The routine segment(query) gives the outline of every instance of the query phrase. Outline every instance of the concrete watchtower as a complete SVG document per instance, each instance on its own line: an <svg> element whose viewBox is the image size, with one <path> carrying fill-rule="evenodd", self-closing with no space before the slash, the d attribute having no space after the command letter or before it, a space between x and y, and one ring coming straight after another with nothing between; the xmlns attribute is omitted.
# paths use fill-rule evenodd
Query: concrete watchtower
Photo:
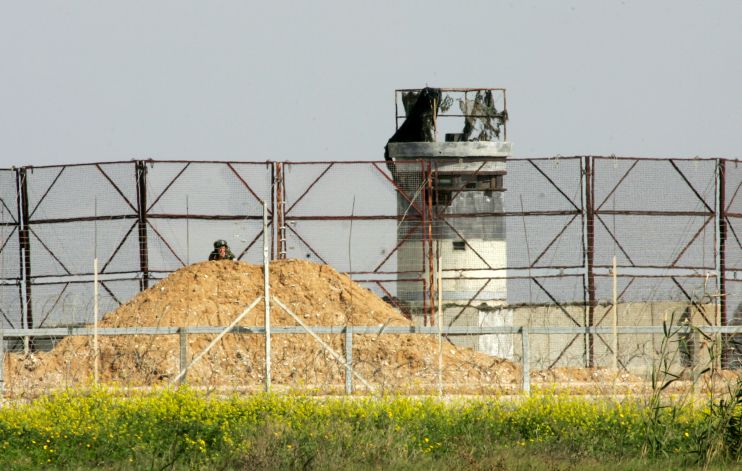
<svg viewBox="0 0 742 471"><path fill-rule="evenodd" d="M507 141L507 123L506 93L504 89L481 88L473 89L428 89L396 90L397 132L387 143L386 158L396 182L407 194L398 196L398 264L397 296L418 325L429 323L423 307L435 304L435 300L425 299L425 286L430 284L433 257L428 249L410 239L419 238L421 221L408 217L414 204L421 208L427 203L419 198L423 187L427 188L429 214L423 225L430 224L434 249L440 256L444 277L442 285L444 325L467 326L512 325L512 312L505 307L507 299L506 271L507 261L505 222L503 215L504 178L506 174L506 161L511 153L511 145ZM483 335L453 338L453 342L501 357L513 357L512 339L506 335ZM430 164L430 179L422 175L419 161Z"/></svg>

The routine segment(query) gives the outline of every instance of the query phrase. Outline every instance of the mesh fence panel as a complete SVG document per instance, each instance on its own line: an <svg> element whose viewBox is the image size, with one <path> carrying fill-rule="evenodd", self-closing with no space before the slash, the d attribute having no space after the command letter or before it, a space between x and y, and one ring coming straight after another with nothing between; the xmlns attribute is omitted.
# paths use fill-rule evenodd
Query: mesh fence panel
<svg viewBox="0 0 742 471"><path fill-rule="evenodd" d="M507 173L505 180L504 208L509 215L505 218L506 227L508 268L549 267L583 267L583 220L580 214L583 208L581 187L582 177L581 159L577 158L513 161L507 163Z"/></svg>
<svg viewBox="0 0 742 471"><path fill-rule="evenodd" d="M11 170L0 169L0 279L20 279L20 274L19 257L18 224L19 220L17 206L16 181L16 172Z"/></svg>
<svg viewBox="0 0 742 471"><path fill-rule="evenodd" d="M565 216L557 215L540 217L536 216L521 215L504 217L507 228L507 242L508 268L515 269L540 268L579 268L584 266L583 257L583 233L582 220L579 215Z"/></svg>
<svg viewBox="0 0 742 471"><path fill-rule="evenodd" d="M30 240L32 261L31 273L33 277L40 277L74 275L91 275L93 271L93 259L98 256L100 272L115 273L137 271L139 267L139 247L137 243L134 222L130 219L118 219L114 220L61 222L51 224L32 223Z"/></svg>
<svg viewBox="0 0 742 471"><path fill-rule="evenodd" d="M5 225L0 225L0 238L2 241L2 251L0 251L0 279L9 280L20 279L19 248L18 233L17 226Z"/></svg>
<svg viewBox="0 0 742 471"><path fill-rule="evenodd" d="M729 215L726 219L728 231L727 230L726 263L726 267L728 270L739 271L742 267L742 239L739 237L742 236L742 217L738 217Z"/></svg>
<svg viewBox="0 0 742 471"><path fill-rule="evenodd" d="M226 239L235 255L241 260L257 263L262 261L262 243L258 243L258 237L262 234L263 202L271 209L271 166L263 163L154 162L148 166L147 175L148 208L146 217L148 221L147 238L149 270L157 272L170 272L190 263L207 259L216 239Z"/></svg>
<svg viewBox="0 0 742 471"><path fill-rule="evenodd" d="M424 252L423 245L423 182L425 177L420 163L396 164L394 171L398 178L396 184L389 169L382 163L323 163L319 164L285 164L287 246L287 257L302 258L329 263L340 271L367 274L406 272L418 273L423 269Z"/></svg>
<svg viewBox="0 0 742 471"><path fill-rule="evenodd" d="M34 327L45 327L78 326L86 324L92 324L94 308L94 286L92 282L70 282L68 283L50 283L34 285L32 295L34 310ZM101 317L133 297L139 290L138 280L107 280L100 282L99 291L99 311Z"/></svg>
<svg viewBox="0 0 742 471"><path fill-rule="evenodd" d="M613 254L617 257L617 263L622 267L690 268L715 270L715 234L713 214L706 216L686 216L614 215L607 221L605 216L597 215L598 222L595 229L596 247L595 266L610 267Z"/></svg>
<svg viewBox="0 0 742 471"><path fill-rule="evenodd" d="M727 270L739 270L742 265L742 194L740 194L740 188L742 188L742 170L736 161L725 161L724 183L724 187L726 199L725 206L727 227L726 242L727 240L725 257Z"/></svg>
<svg viewBox="0 0 742 471"><path fill-rule="evenodd" d="M35 168L26 173L30 222L62 218L66 219L99 216L111 217L136 214L136 189L132 163L123 164L98 164L71 166Z"/></svg>
<svg viewBox="0 0 742 471"><path fill-rule="evenodd" d="M31 258L31 277L78 275L88 275L93 273L93 259L97 255L106 272L125 272L138 270L138 266L135 262L138 249L131 236L136 216L136 192L132 164L100 164L65 167L52 167L36 169L26 173L29 205L28 223Z"/></svg>
<svg viewBox="0 0 742 471"><path fill-rule="evenodd" d="M530 364L536 370L590 366L611 367L615 353L622 368L646 374L658 358L662 340L658 334L620 335L616 353L612 333L560 333L559 329L593 327L611 330L615 316L618 327L736 325L742 323L742 281L737 273L742 256L741 174L735 161L579 157L506 161L502 188L478 191L467 186L493 169L492 162L467 162L476 180L459 182L444 193L439 185L446 166L420 162L327 162L321 163L137 162L0 170L0 313L4 328L20 328L27 313L34 327L80 325L92 322L92 257L99 257L101 316L134 297L149 276L151 285L181 267L207 258L215 239L225 239L240 260L262 264L262 207L267 202L275 257L299 258L332 265L380 296L418 325L432 325L437 306L435 277L441 256L443 323L450 328L523 327L547 329L531 336ZM449 335L452 343L516 362L524 359L519 334L468 334ZM342 376L343 367L321 350L312 350L309 363L297 364L295 373L277 381L285 386L318 384ZM703 338L693 333L675 342L678 368L703 363ZM396 360L418 365L405 384L433 384L436 359L423 356ZM377 384L392 384L395 373L359 350L357 359L366 375ZM155 356L169 365L151 373L167 379L177 367L177 337L167 335ZM258 355L234 342L234 357L212 361L247 368L260 378ZM727 366L739 362L738 335L724 335ZM27 214L17 214L16 178L24 171ZM324 337L338 352L343 350L343 336L334 334ZM613 303L612 257L617 261L616 307ZM358 334L358 346L387 337ZM724 184L724 213L718 213L719 183ZM404 344L408 337L396 335L387 347ZM27 247L19 237L24 227L30 233ZM722 241L717 229L726 222L726 238ZM718 275L723 263L725 286L719 286ZM208 339L190 341L196 350ZM452 375L453 355L444 368ZM291 344L290 335L276 338Z"/></svg>
<svg viewBox="0 0 742 471"><path fill-rule="evenodd" d="M730 325L738 326L742 325L742 281L726 279L726 300L727 304L726 323ZM725 336L725 348L730 357L731 366L738 368L742 367L742 334Z"/></svg>
<svg viewBox="0 0 742 471"><path fill-rule="evenodd" d="M286 217L317 216L371 217L376 216L396 216L397 195L399 191L394 185L389 171L383 163L346 163L336 162L311 164L294 163L285 165L286 199ZM399 172L420 172L420 164L405 165L397 164ZM411 196L416 188L404 188ZM422 179L418 174L415 178L418 182Z"/></svg>
<svg viewBox="0 0 742 471"><path fill-rule="evenodd" d="M21 287L18 282L13 284L4 284L0 285L0 320L3 328L22 328L20 315L22 311L21 308Z"/></svg>
<svg viewBox="0 0 742 471"><path fill-rule="evenodd" d="M338 271L352 273L362 273L397 272L392 267L395 258L388 255L394 251L397 241L395 234L396 221L392 220L369 221L365 220L348 220L336 221L318 220L312 221L301 220L289 222L291 228L287 250L287 258L303 258L317 262L323 262L331 265Z"/></svg>
<svg viewBox="0 0 742 471"><path fill-rule="evenodd" d="M715 235L714 220L716 193L716 161L632 160L595 158L594 163L596 257L595 266L609 266L611 253L616 255L619 266L635 266L680 268L685 267L715 269Z"/></svg>
<svg viewBox="0 0 742 471"><path fill-rule="evenodd" d="M262 201L270 203L270 168L264 164L244 164L194 162L184 163L158 162L149 165L147 172L148 208L149 216L160 214L173 214L199 216L209 215L232 216L258 216L262 218Z"/></svg>
<svg viewBox="0 0 742 471"><path fill-rule="evenodd" d="M0 169L0 329L11 328L23 328L21 316L22 312L22 298L23 292L21 283L22 275L20 263L20 230L18 208L17 181L17 174L16 170Z"/></svg>
<svg viewBox="0 0 742 471"><path fill-rule="evenodd" d="M593 170L596 210L611 210L704 211L713 212L715 197L715 182L716 160L692 160L618 159L595 157Z"/></svg>
<svg viewBox="0 0 742 471"><path fill-rule="evenodd" d="M594 326L612 329L614 321L617 327L667 326L674 328L685 325L698 327L718 325L717 318L717 295L718 289L715 277L694 276L690 277L676 276L668 277L662 276L640 277L618 276L616 282L616 295L618 303L614 312L613 299L612 276L598 276L596 282L597 305L594 310ZM626 368L635 371L649 371L660 354L659 350L664 336L662 332L647 334L630 334L618 335L618 362ZM612 365L613 349L613 334L598 334L595 350L596 360L599 365L608 366ZM701 364L699 357L701 340L699 337L694 352L688 352L688 362Z"/></svg>
<svg viewBox="0 0 742 471"><path fill-rule="evenodd" d="M581 200L581 158L559 158L557 159L542 159L512 160L507 162L507 173L505 181L507 192L505 206L506 211L513 212L554 211L569 211L578 210L582 207Z"/></svg>
<svg viewBox="0 0 742 471"><path fill-rule="evenodd" d="M230 221L189 219L150 219L148 233L149 263L151 271L169 272L183 265L206 260L213 249L214 239L221 238L228 240L230 248L238 259L252 263L262 263L262 222L247 219Z"/></svg>

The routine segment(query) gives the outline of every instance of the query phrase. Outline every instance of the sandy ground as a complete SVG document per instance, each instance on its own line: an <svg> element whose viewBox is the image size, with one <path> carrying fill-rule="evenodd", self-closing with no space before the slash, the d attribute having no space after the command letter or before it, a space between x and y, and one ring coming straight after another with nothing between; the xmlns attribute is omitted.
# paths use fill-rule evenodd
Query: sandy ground
<svg viewBox="0 0 742 471"><path fill-rule="evenodd" d="M227 326L263 291L262 267L239 262L221 261L197 263L181 269L104 317L99 327L209 326ZM374 294L328 266L297 260L274 261L270 267L271 292L310 326L409 326L411 322ZM353 340L353 365L357 372L377 390L394 391L432 390L437 383L438 347L437 338L420 335L356 335ZM100 337L100 380L105 383L127 386L151 386L170 382L179 372L179 345L177 336L142 336ZM47 389L89 384L93 376L92 338L68 337L59 342L51 351L25 356L19 353L9 354L6 360L6 390L14 395ZM300 389L343 390L345 369L309 335L273 335L272 340L272 381L275 386ZM196 386L258 389L264 381L264 336L228 334L188 372L187 382ZM444 343L443 383L462 386L471 392L518 389L521 380L520 367L508 361ZM189 335L188 344L189 359L201 352L215 335ZM261 326L265 323L262 300L239 324L243 326ZM297 326L297 322L272 302L272 326ZM343 335L321 335L322 339L343 356ZM357 379L353 381L360 390L365 388Z"/></svg>
<svg viewBox="0 0 742 471"><path fill-rule="evenodd" d="M220 261L197 263L183 268L105 316L98 325L102 327L227 326L247 307L264 292L262 267L241 262ZM328 266L300 260L279 260L270 264L271 293L283 302L309 326L410 326L411 322L374 294ZM354 369L377 392L426 394L436 392L438 383L438 342L434 336L381 334L354 335L352 356ZM88 386L93 380L93 346L90 337L66 337L49 352L7 354L5 364L5 393L11 397L28 397L58 388ZM151 387L170 384L179 373L179 340L177 335L161 336L100 336L100 381L104 384L127 387ZM344 392L345 368L310 335L273 334L272 339L272 383L277 391L293 390L323 394L336 394ZM187 383L196 387L241 391L260 391L264 383L264 336L257 334L228 334L187 373ZM514 393L522 389L521 365L444 342L442 380L446 394ZM531 372L530 379L533 389L595 394L627 394L647 392L650 385L637 376L607 369L556 368ZM203 351L216 336L190 334L188 338L188 361ZM243 326L264 326L264 307L262 301L239 323ZM298 326L296 321L272 302L272 326ZM344 335L320 335L340 356L344 356ZM689 381L675 383L671 389L681 390L693 388ZM358 393L370 392L359 379L353 379Z"/></svg>

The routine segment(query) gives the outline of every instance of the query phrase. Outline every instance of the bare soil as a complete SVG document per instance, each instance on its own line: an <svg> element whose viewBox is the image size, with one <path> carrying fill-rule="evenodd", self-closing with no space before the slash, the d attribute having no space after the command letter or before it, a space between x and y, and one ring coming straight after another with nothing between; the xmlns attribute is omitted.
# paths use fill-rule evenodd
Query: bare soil
<svg viewBox="0 0 742 471"><path fill-rule="evenodd" d="M174 327L227 326L252 302L263 295L263 267L240 262L219 261L198 263L182 268L105 316L99 327ZM270 264L271 294L283 302L309 326L380 326L410 326L411 322L374 294L328 266L297 260L278 260ZM353 367L376 391L403 393L434 393L437 389L438 367L438 341L433 335L395 335L383 332L369 335L353 334ZM93 378L93 340L89 337L65 337L49 352L7 353L5 364L5 392L12 397L30 397L54 389L91 385ZM99 336L100 361L99 379L104 384L131 387L152 387L171 383L180 371L178 335ZM272 334L272 383L275 389L334 394L344 392L345 368L310 335ZM227 334L197 363L189 369L186 381L193 386L226 390L259 391L264 385L264 336L260 334ZM448 394L508 393L522 390L521 365L444 342L442 379ZM648 392L649 384L637 376L608 369L555 368L531 373L531 383L535 390L549 390L577 394L627 394ZM217 335L189 334L187 341L187 361L204 350ZM238 324L247 327L264 326L264 305L262 301ZM275 326L298 326L297 321L271 302L271 323ZM344 358L344 334L319 336ZM695 388L689 381L679 381L669 389L677 392ZM705 389L716 389L717 376L704 380ZM356 392L369 392L362 382L354 378Z"/></svg>
<svg viewBox="0 0 742 471"><path fill-rule="evenodd" d="M227 326L252 302L263 294L263 266L231 261L197 263L181 269L103 317L99 327ZM410 321L374 294L328 266L297 260L280 260L270 264L271 294L281 300L309 326L410 326ZM353 366L376 390L404 392L432 392L437 385L438 343L434 336L393 334L353 335ZM159 336L99 336L101 382L126 386L153 386L171 382L179 372L179 340L177 335ZM93 339L86 337L66 337L49 352L37 352L31 355L9 354L6 360L6 387L12 395L23 395L50 389L90 384L93 377ZM342 392L345 379L345 369L309 335L272 335L272 383L279 387L330 392ZM264 336L257 334L228 334L199 362L188 371L187 382L195 386L229 388L260 389L264 381ZM520 367L509 361L443 342L443 381L448 390L471 393L518 390L521 380ZM188 338L188 359L192 358L206 347L216 335L192 334ZM240 322L240 326L264 326L264 306L262 301ZM271 323L275 326L297 326L296 321L271 302ZM344 335L321 335L322 339L343 356ZM354 379L355 388L365 389L358 380Z"/></svg>

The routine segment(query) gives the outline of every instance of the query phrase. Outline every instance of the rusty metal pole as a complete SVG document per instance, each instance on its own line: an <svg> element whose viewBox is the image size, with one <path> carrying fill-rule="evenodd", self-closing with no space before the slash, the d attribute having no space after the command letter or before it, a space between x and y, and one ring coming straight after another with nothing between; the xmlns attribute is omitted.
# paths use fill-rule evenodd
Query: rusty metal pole
<svg viewBox="0 0 742 471"><path fill-rule="evenodd" d="M281 162L276 162L274 170L275 200L276 208L274 218L275 223L276 239L275 243L276 249L276 259L281 259L282 250L281 246L282 236L281 230L282 226L282 214L283 210L282 191L282 173Z"/></svg>
<svg viewBox="0 0 742 471"><path fill-rule="evenodd" d="M276 257L276 246L274 233L276 225L276 216L277 212L276 197L276 162L271 162L266 164L270 167L270 203L269 203L271 210L271 226L270 228L272 240L270 249L271 251L270 257L273 261Z"/></svg>
<svg viewBox="0 0 742 471"><path fill-rule="evenodd" d="M24 290L22 310L25 305L22 324L25 329L33 329L32 289L31 274L31 259L29 217L28 193L27 182L27 168L19 168L16 174L17 198L17 205L19 221L19 252L22 269L22 275ZM32 348L30 337L24 337L24 350L27 354Z"/></svg>
<svg viewBox="0 0 742 471"><path fill-rule="evenodd" d="M718 256L717 281L719 295L717 302L720 312L719 318L721 326L728 325L725 276L726 266L726 238L727 234L726 211L726 191L725 193L726 181L725 177L726 169L726 161L723 159L718 159L717 170L717 210ZM722 368L727 368L730 359L728 350L722 346L721 355L721 364Z"/></svg>
<svg viewBox="0 0 742 471"><path fill-rule="evenodd" d="M436 321L437 329L438 363L438 390L439 396L443 396L443 357L442 336L443 314L443 303L442 294L443 290L442 275L442 259L440 247L440 240L436 240L436 245L437 265L436 269L437 273L437 323Z"/></svg>
<svg viewBox="0 0 742 471"><path fill-rule="evenodd" d="M147 225L147 204L146 175L147 173L146 162L142 161L135 161L135 170L137 190L137 199L138 233L140 257L140 269L142 276L140 283L140 291L146 290L149 286L150 275L148 265L148 248Z"/></svg>
<svg viewBox="0 0 742 471"><path fill-rule="evenodd" d="M433 174L432 165L429 161L427 167L427 187L426 208L429 214L428 221L428 279L430 289L429 292L429 317L430 325L435 325L435 308L436 300L435 291L436 287L435 278L435 256L433 244L433 218L434 218L432 202L432 182Z"/></svg>
<svg viewBox="0 0 742 471"><path fill-rule="evenodd" d="M423 284L423 290L421 294L423 302L422 310L423 320L423 325L427 325L428 305L428 281L425 276L425 272L426 244L428 236L428 226L427 222L428 216L428 212L426 208L425 197L426 190L425 177L426 173L425 168L425 162L421 160L420 163L420 174L421 178L420 185L422 187L420 190L421 197L420 199L422 226L420 229L422 236L422 246L420 252L421 260L422 264L419 270L422 272Z"/></svg>
<svg viewBox="0 0 742 471"><path fill-rule="evenodd" d="M583 279L583 324L587 324L589 297L588 292L588 275L587 252L587 216L586 212L587 204L587 156L580 156L580 176L581 198L581 204L580 211L582 234L582 251ZM584 351L587 352L587 342L585 338L583 342Z"/></svg>
<svg viewBox="0 0 742 471"><path fill-rule="evenodd" d="M613 254L612 263L612 273L611 271L612 279L612 326L613 340L612 346L613 352L613 369L618 370L619 363L618 360L618 320L617 307L618 309L617 300L618 299L617 292L617 265L616 256Z"/></svg>
<svg viewBox="0 0 742 471"><path fill-rule="evenodd" d="M596 304L596 292L594 272L594 261L595 243L594 238L595 234L594 193L594 161L592 156L587 156L585 160L586 223L587 238L586 257L588 306L587 307L587 318L586 327L590 328L594 326L594 312ZM594 339L592 333L587 333L586 351L587 367L591 368L595 366L594 359Z"/></svg>
<svg viewBox="0 0 742 471"><path fill-rule="evenodd" d="M282 162L276 162L275 173L276 195L276 215L275 215L277 239L277 259L286 259L286 238L285 215L285 190L283 166Z"/></svg>

